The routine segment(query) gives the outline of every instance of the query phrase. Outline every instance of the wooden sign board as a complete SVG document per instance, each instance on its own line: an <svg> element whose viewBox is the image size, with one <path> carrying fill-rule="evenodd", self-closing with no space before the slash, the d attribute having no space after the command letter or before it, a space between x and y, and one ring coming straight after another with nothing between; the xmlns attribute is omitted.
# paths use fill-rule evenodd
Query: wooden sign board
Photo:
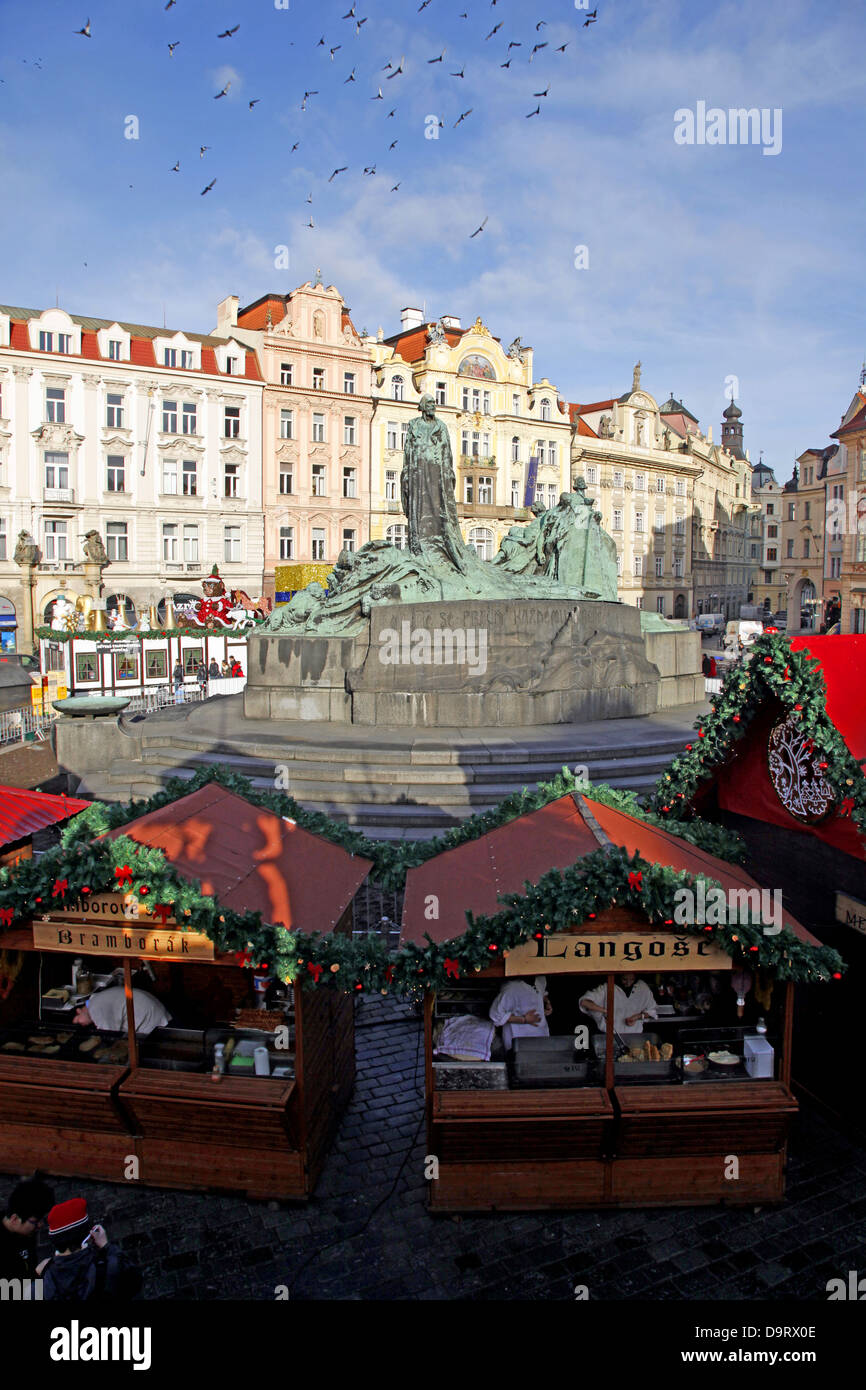
<svg viewBox="0 0 866 1390"><path fill-rule="evenodd" d="M850 927L866 936L866 903L841 892L836 891L836 920L845 925Z"/></svg>
<svg viewBox="0 0 866 1390"><path fill-rule="evenodd" d="M671 932L641 933L616 931L596 934L551 934L510 949L504 961L506 976L565 973L596 974L633 972L639 974L649 971L706 971L731 969L732 961L720 948L711 942L692 935Z"/></svg>
<svg viewBox="0 0 866 1390"><path fill-rule="evenodd" d="M127 956L150 959L214 961L214 944L205 934L140 925L132 921L104 926L50 919L33 925L33 948L87 955Z"/></svg>
<svg viewBox="0 0 866 1390"><path fill-rule="evenodd" d="M101 924L109 922L153 923L161 927L178 925L173 913L154 912L154 903L149 908L145 901L131 892L107 892L82 898L76 907L65 908L51 904L51 919L77 923L83 922Z"/></svg>

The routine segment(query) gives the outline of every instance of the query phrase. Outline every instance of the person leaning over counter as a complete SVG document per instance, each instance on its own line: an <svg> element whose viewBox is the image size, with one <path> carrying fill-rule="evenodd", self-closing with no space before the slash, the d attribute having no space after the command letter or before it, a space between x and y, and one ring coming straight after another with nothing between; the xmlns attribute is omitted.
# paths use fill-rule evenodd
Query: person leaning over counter
<svg viewBox="0 0 866 1390"><path fill-rule="evenodd" d="M536 976L533 981L528 978L513 979L504 984L491 1005L489 1017L496 1026L502 1028L502 1036L505 1047L510 1048L515 1037L530 1036L538 1037L549 1036L548 1018L552 1010L546 990L546 976Z"/></svg>
<svg viewBox="0 0 866 1390"><path fill-rule="evenodd" d="M655 999L648 985L642 980L637 980L634 973L624 973L617 978L614 988L614 1029L619 1032L643 1032L643 1020L656 1020L658 1015ZM604 1032L607 1006L607 986L606 982L583 994L579 1002L580 1010L592 1016L600 1030Z"/></svg>
<svg viewBox="0 0 866 1390"><path fill-rule="evenodd" d="M86 1003L76 1010L73 1022L78 1025L94 1025L99 1031L124 1032L127 1027L126 994L123 986L112 986L91 996ZM157 998L143 990L133 989L132 994L136 1034L147 1035L155 1029L167 1025L172 1017Z"/></svg>

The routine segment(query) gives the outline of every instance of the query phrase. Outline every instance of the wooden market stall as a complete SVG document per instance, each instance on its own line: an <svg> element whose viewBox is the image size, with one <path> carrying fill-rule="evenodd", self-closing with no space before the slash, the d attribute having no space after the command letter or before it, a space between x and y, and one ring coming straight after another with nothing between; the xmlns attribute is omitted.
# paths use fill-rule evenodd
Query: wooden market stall
<svg viewBox="0 0 866 1390"><path fill-rule="evenodd" d="M50 1173L127 1180L132 1176L147 1185L239 1191L253 1197L309 1198L354 1082L353 1000L338 990L309 991L273 980L236 954L221 954L203 933L185 930L169 904L153 904L149 911L120 885L117 892L94 894L64 908L53 901L42 918L11 928L0 939L25 953L27 964L0 1013L0 1167L13 1173L35 1167ZM161 850L181 878L198 881L223 910L259 911L264 922L307 932L351 932L353 899L371 864L213 782L112 832ZM73 1023L73 1009L107 984L120 963L125 991L143 989L163 1003L171 1021L144 1035L133 1031L92 1034ZM148 972L133 976L133 961ZM78 977L69 982L74 958Z"/></svg>
<svg viewBox="0 0 866 1390"><path fill-rule="evenodd" d="M0 865L10 865L33 855L33 837L41 832L61 825L91 804L85 800L4 785L0 785Z"/></svg>
<svg viewBox="0 0 866 1390"><path fill-rule="evenodd" d="M749 874L662 830L584 797L570 795L425 862L408 874L403 923L404 943L449 943L444 963L448 983L427 993L425 1015L427 1152L439 1161L428 1199L437 1211L778 1201L783 1197L787 1136L797 1106L790 1089L793 984L776 985L769 970L746 970L735 945L723 950L714 928L679 928L671 919L651 921L639 904L661 873L682 872L684 884L705 876L727 895L760 891ZM469 912L492 932L521 901L502 905L501 894L519 894L523 902L556 902L560 880L542 880L548 869L579 876L584 867L598 886L580 923L539 918L527 940L501 951L492 940L478 957L492 963L461 969ZM549 1038L518 1037L507 1050L489 1015L505 982L544 976L551 1011ZM624 975L638 975L649 986L658 1013L643 1033L614 1030L615 990ZM785 913L782 939L820 950L819 943ZM582 1002L593 988L608 1012L597 1032ZM622 890L610 888L620 873Z"/></svg>

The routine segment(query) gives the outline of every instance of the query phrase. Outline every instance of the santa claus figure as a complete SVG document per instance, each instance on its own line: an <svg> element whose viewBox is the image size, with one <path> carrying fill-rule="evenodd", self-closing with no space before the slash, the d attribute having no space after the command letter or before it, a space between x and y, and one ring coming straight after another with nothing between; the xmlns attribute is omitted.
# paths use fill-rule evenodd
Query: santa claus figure
<svg viewBox="0 0 866 1390"><path fill-rule="evenodd" d="M210 576L202 581L205 598L199 601L196 612L196 620L198 624L206 627L213 626L228 628L234 626L234 619L231 615L233 606L231 600L227 594L225 585L219 574L217 565L214 564Z"/></svg>

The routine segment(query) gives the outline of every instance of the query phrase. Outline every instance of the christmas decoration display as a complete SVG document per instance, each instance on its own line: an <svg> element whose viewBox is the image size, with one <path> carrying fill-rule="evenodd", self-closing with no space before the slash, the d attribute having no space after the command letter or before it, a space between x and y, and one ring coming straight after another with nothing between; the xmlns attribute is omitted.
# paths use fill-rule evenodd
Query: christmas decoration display
<svg viewBox="0 0 866 1390"><path fill-rule="evenodd" d="M771 780L779 799L792 816L810 823L837 815L850 817L866 840L866 776L826 711L827 689L823 670L808 649L792 651L785 638L765 634L754 641L748 662L738 663L729 670L709 715L698 723L698 739L673 760L650 796L650 805L666 825L670 817L687 821L696 795L718 767L730 760L737 742L745 737L755 717L773 700L780 713L769 738L768 757Z"/></svg>

